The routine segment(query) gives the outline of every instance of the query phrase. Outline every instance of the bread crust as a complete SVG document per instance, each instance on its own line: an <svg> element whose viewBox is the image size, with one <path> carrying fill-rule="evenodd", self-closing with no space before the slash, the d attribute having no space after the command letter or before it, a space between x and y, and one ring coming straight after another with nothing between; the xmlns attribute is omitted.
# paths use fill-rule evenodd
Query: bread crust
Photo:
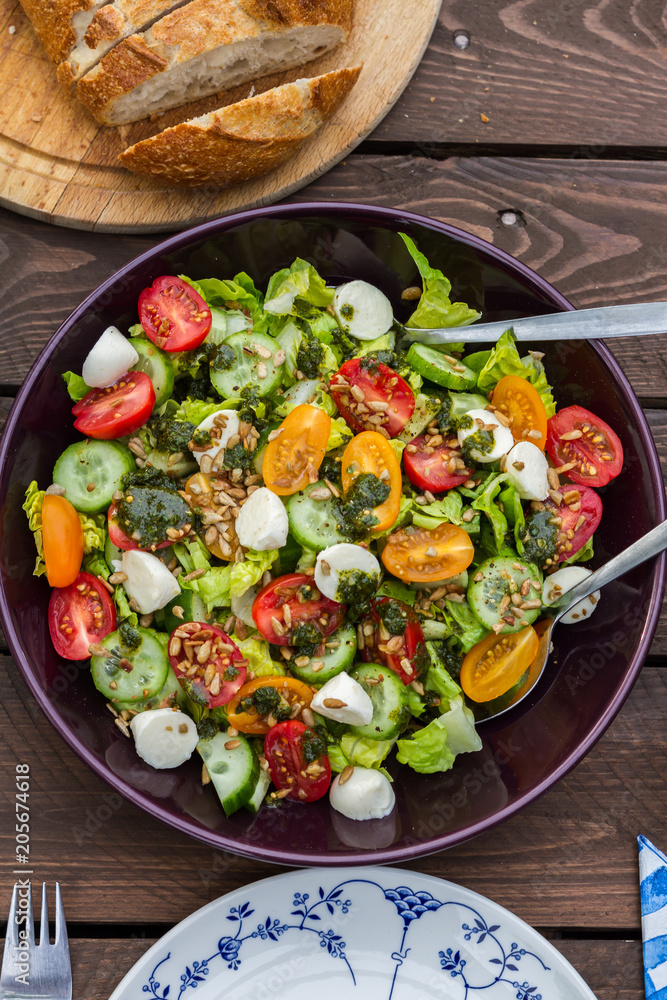
<svg viewBox="0 0 667 1000"><path fill-rule="evenodd" d="M42 44L49 58L57 64L66 59L77 40L71 21L74 14L91 10L100 5L93 0L38 0L21 0L21 4Z"/></svg>
<svg viewBox="0 0 667 1000"><path fill-rule="evenodd" d="M133 35L119 43L92 69L79 80L76 89L77 95L95 118L103 124L114 124L114 104L119 98L167 68L174 68L217 47L249 40L262 35L271 36L296 27L327 24L340 27L345 38L351 23L353 0L191 0L187 4L164 16L143 33ZM254 72L249 78L260 75Z"/></svg>
<svg viewBox="0 0 667 1000"><path fill-rule="evenodd" d="M181 187L194 187L210 184L220 188L261 176L287 160L307 138L332 117L348 95L359 76L362 66L341 69L313 78L290 83L167 129L155 136L135 144L120 154L119 160L134 173Z"/></svg>

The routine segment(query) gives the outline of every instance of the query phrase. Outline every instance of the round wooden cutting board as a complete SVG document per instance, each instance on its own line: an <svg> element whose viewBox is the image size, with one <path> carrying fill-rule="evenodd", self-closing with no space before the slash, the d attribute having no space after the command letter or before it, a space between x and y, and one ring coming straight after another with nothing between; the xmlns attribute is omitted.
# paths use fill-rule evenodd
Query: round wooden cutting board
<svg viewBox="0 0 667 1000"><path fill-rule="evenodd" d="M55 72L17 0L0 0L0 91L0 205L63 226L103 232L131 233L176 230L228 213L274 202L302 187L337 163L371 132L395 102L413 75L434 28L441 0L389 0L357 0L353 30L347 43L304 67L262 79L254 84L256 93L304 76L314 76L337 68L364 64L359 80L334 118L308 141L290 161L264 177L227 188L178 189L139 178L118 164L117 155L131 144L176 123L250 96L250 84L173 110L151 120L114 128L100 126L57 82Z"/></svg>

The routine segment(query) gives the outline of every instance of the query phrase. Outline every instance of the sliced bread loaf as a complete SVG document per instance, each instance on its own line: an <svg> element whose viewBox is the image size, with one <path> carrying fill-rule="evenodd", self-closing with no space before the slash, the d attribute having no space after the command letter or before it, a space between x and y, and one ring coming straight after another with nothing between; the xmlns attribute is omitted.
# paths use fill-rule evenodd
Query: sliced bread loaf
<svg viewBox="0 0 667 1000"><path fill-rule="evenodd" d="M121 42L77 82L76 94L99 122L108 125L125 124L280 70L300 65L343 42L349 33L353 0L191 0L186 5L159 19L152 27Z"/></svg>
<svg viewBox="0 0 667 1000"><path fill-rule="evenodd" d="M135 173L178 186L197 186L212 184L221 187L262 175L287 160L304 141L332 116L352 89L362 66L337 70L315 78L298 80L167 129L155 136L131 146L120 155L121 162Z"/></svg>

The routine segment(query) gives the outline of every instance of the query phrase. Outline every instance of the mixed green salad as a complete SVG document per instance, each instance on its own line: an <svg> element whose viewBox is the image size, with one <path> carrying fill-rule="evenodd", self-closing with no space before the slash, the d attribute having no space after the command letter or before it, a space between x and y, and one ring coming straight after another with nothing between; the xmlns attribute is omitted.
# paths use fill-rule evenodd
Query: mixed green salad
<svg viewBox="0 0 667 1000"><path fill-rule="evenodd" d="M597 491L621 471L622 445L609 425L577 405L558 410L539 352L521 356L510 330L490 349L466 353L455 329L478 320L480 313L450 298L451 284L404 234L405 248L418 267L422 283L402 293L414 309L406 324L396 322L391 303L381 291L360 279L332 287L302 258L272 276L264 295L245 272L228 279L162 275L138 298L138 322L126 332L107 328L85 359L82 371L64 373L80 438L59 456L45 491L32 482L24 505L37 547L36 571L50 583L49 626L55 649L65 659L84 660L118 727L149 765L177 767L198 750L204 783L213 782L226 814L288 799L308 803L329 793L332 806L355 820L388 815L395 803L386 758L420 772L447 771L458 754L481 748L475 721L509 707L529 685L543 610L584 575L603 506ZM434 348L410 341L411 327L452 327L452 342ZM573 622L592 614L596 595L569 612Z"/></svg>

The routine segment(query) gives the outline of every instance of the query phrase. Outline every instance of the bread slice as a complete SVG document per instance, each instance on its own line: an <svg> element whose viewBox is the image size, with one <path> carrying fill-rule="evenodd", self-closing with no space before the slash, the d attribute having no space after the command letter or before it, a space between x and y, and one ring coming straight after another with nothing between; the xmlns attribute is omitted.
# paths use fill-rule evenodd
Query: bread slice
<svg viewBox="0 0 667 1000"><path fill-rule="evenodd" d="M106 125L125 124L280 70L300 65L344 42L350 29L353 0L191 0L187 4L162 18L144 32L130 36L115 47L91 70L79 80L75 93L99 122Z"/></svg>
<svg viewBox="0 0 667 1000"><path fill-rule="evenodd" d="M94 14L108 0L47 0L21 0L21 4L50 59L57 65L66 59L73 48L81 41Z"/></svg>
<svg viewBox="0 0 667 1000"><path fill-rule="evenodd" d="M151 138L138 142L120 154L120 161L134 173L181 187L192 187L210 184L223 187L259 176L273 169L293 155L301 144L334 114L352 89L361 71L361 66L337 70L314 78L298 80L167 129Z"/></svg>
<svg viewBox="0 0 667 1000"><path fill-rule="evenodd" d="M96 65L104 55L125 38L151 26L155 21L188 2L188 0L116 0L116 2L106 3L93 14L84 35L72 49L67 58L58 66L57 75L60 82L66 87L70 88L87 72Z"/></svg>

